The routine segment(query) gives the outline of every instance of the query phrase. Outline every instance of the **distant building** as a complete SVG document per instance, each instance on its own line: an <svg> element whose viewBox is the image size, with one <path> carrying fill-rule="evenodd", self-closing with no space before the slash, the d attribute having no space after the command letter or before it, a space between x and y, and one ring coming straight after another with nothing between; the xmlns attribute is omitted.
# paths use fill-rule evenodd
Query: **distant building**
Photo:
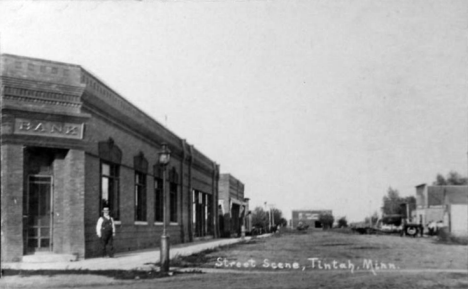
<svg viewBox="0 0 468 289"><path fill-rule="evenodd" d="M246 230L250 232L251 222L251 217L249 213L249 199L244 197L244 184L230 174L221 174L219 180L219 196L218 207L220 235L223 237L240 236L241 234L242 225L244 225Z"/></svg>
<svg viewBox="0 0 468 289"><path fill-rule="evenodd" d="M433 221L437 222L442 221L451 233L458 235L468 235L468 186L427 186L425 183L420 185L416 186L416 209L412 213L413 221L422 223L424 226Z"/></svg>
<svg viewBox="0 0 468 289"><path fill-rule="evenodd" d="M302 224L309 225L309 228L321 228L322 226L321 221L320 223L319 218L320 214L332 214L332 210L294 210L293 209L292 214L291 224L293 228L296 228L300 221Z"/></svg>

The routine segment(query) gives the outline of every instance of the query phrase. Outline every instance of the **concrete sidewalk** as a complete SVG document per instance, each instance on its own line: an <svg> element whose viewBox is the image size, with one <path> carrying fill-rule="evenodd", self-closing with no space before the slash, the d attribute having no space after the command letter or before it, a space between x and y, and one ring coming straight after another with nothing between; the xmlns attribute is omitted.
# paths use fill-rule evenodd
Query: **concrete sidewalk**
<svg viewBox="0 0 468 289"><path fill-rule="evenodd" d="M116 254L114 258L93 258L76 261L48 262L37 262L35 263L21 262L1 263L2 270L6 269L27 270L151 270L159 267L154 264L159 262L160 254L159 248L149 250L120 253ZM205 250L212 249L222 246L238 243L242 241L241 237L233 239L218 239L173 245L170 249L170 258L172 259L177 256L188 256ZM250 240L252 237L245 237L244 240ZM266 237L270 235L262 235L257 237Z"/></svg>

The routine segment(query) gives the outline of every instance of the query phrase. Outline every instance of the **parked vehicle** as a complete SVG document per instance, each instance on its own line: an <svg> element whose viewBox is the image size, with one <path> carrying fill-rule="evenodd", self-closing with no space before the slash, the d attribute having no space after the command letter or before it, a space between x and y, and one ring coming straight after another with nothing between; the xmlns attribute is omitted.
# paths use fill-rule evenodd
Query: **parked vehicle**
<svg viewBox="0 0 468 289"><path fill-rule="evenodd" d="M418 223L410 222L405 219L403 215L387 215L378 219L374 224L362 223L355 224L351 226L352 230L360 234L398 234L402 236L407 236L416 237L419 233L422 237L423 230L423 226Z"/></svg>
<svg viewBox="0 0 468 289"><path fill-rule="evenodd" d="M304 224L303 222L299 222L296 228L297 228L297 230L301 231L306 230L310 227L309 226L308 224Z"/></svg>

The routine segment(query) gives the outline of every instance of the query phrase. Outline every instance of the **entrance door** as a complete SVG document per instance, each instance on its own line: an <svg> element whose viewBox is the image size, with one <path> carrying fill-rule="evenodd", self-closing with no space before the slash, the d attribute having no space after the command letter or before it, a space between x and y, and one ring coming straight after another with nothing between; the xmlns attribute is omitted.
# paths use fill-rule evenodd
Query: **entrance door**
<svg viewBox="0 0 468 289"><path fill-rule="evenodd" d="M231 233L238 234L240 231L240 224L239 220L240 214L240 205L233 203L231 209Z"/></svg>
<svg viewBox="0 0 468 289"><path fill-rule="evenodd" d="M52 233L52 177L50 176L31 175L28 179L27 219L27 231L26 246L28 254L40 251L52 251L52 245L51 239Z"/></svg>
<svg viewBox="0 0 468 289"><path fill-rule="evenodd" d="M206 235L205 232L206 217L205 210L204 211L205 205L204 194L200 192L195 192L194 190L193 195L194 199L193 208L193 214L194 236L197 237L202 237Z"/></svg>

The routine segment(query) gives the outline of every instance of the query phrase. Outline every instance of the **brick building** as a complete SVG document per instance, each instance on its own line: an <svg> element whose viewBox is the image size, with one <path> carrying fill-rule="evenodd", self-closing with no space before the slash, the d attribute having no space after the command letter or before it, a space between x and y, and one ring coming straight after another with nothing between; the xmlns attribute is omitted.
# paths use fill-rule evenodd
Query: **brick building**
<svg viewBox="0 0 468 289"><path fill-rule="evenodd" d="M310 228L321 228L322 226L321 221L320 223L319 218L320 214L327 214L332 215L332 211L330 210L293 210L292 212L291 227L296 228L300 222L305 225L309 225Z"/></svg>
<svg viewBox="0 0 468 289"><path fill-rule="evenodd" d="M219 178L219 197L218 210L221 236L228 237L233 236L237 237L241 235L241 230L243 224L246 231L250 231L251 223L251 217L249 214L249 199L244 197L244 184L230 174L221 174Z"/></svg>
<svg viewBox="0 0 468 289"><path fill-rule="evenodd" d="M116 223L116 236L113 242L117 252L158 247L163 225L162 172L157 162L162 143L166 143L172 152L167 176L168 194L166 217L171 243L190 242L201 236L218 236L218 220L217 215L219 166L191 145L148 116L83 68L76 65L4 54L0 56L1 142L1 261L21 261L25 255L44 254L72 254L80 258L99 256L99 241L95 232L95 226L103 206L109 206Z"/></svg>

